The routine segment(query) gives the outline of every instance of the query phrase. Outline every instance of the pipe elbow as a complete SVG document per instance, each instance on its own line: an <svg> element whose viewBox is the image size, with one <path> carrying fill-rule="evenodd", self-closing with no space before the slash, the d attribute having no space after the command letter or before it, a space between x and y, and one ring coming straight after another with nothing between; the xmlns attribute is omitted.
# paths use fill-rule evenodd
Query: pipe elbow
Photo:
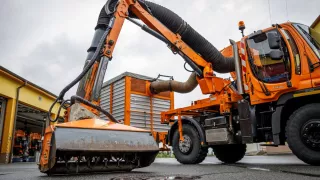
<svg viewBox="0 0 320 180"><path fill-rule="evenodd" d="M196 73L193 72L189 77L187 81L185 82L181 82L173 80L163 81L156 81L151 83L149 88L151 94L156 94L167 91L171 91L181 93L188 93L192 91L197 87L198 83L196 79Z"/></svg>

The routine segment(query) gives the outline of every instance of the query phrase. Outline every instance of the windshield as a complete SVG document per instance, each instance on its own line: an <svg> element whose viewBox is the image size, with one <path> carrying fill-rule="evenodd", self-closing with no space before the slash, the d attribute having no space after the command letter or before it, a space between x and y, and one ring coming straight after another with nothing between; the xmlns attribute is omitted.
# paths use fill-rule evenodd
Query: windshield
<svg viewBox="0 0 320 180"><path fill-rule="evenodd" d="M309 45L313 50L319 59L320 59L320 42L317 42L315 38L313 38L310 32L310 28L307 26L302 24L298 24L297 23L293 24L294 26L302 36L307 42Z"/></svg>

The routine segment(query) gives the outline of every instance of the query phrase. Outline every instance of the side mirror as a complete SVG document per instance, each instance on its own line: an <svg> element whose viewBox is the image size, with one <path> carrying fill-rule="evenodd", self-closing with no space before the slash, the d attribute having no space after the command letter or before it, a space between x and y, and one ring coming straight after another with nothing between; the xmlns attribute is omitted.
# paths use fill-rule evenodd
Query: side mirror
<svg viewBox="0 0 320 180"><path fill-rule="evenodd" d="M280 38L277 32L269 32L268 35L268 41L270 49L280 49Z"/></svg>
<svg viewBox="0 0 320 180"><path fill-rule="evenodd" d="M271 59L274 60L282 60L284 55L282 51L278 50L271 50L269 54Z"/></svg>

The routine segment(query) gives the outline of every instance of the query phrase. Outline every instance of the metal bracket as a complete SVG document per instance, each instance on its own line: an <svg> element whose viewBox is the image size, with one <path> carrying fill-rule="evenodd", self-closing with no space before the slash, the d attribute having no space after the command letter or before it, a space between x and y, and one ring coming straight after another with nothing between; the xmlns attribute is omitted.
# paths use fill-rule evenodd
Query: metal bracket
<svg viewBox="0 0 320 180"><path fill-rule="evenodd" d="M170 80L174 80L173 76L163 75L160 74L156 77L158 78L155 78L149 81L152 82L156 81L160 79L160 77L166 77L170 79Z"/></svg>

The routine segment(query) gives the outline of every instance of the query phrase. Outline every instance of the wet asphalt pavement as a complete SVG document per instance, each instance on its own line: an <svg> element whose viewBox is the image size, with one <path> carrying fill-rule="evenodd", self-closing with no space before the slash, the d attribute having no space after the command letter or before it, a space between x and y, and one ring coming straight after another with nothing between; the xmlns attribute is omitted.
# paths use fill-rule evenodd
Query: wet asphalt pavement
<svg viewBox="0 0 320 180"><path fill-rule="evenodd" d="M205 161L198 165L181 165L173 158L156 159L155 163L148 167L147 168L137 169L129 173L116 173L94 174L59 176L48 177L38 171L36 164L32 163L20 163L5 165L0 163L0 180L18 180L22 179L49 180L54 179L59 180L70 179L68 180L79 179L93 179L128 180L163 180L183 179L187 180L208 179L257 179L262 180L266 179L279 180L304 180L320 179L320 167L306 165L294 156L290 155L278 155L276 156L246 156L239 163L231 165L226 165L221 163L214 157L207 157Z"/></svg>

